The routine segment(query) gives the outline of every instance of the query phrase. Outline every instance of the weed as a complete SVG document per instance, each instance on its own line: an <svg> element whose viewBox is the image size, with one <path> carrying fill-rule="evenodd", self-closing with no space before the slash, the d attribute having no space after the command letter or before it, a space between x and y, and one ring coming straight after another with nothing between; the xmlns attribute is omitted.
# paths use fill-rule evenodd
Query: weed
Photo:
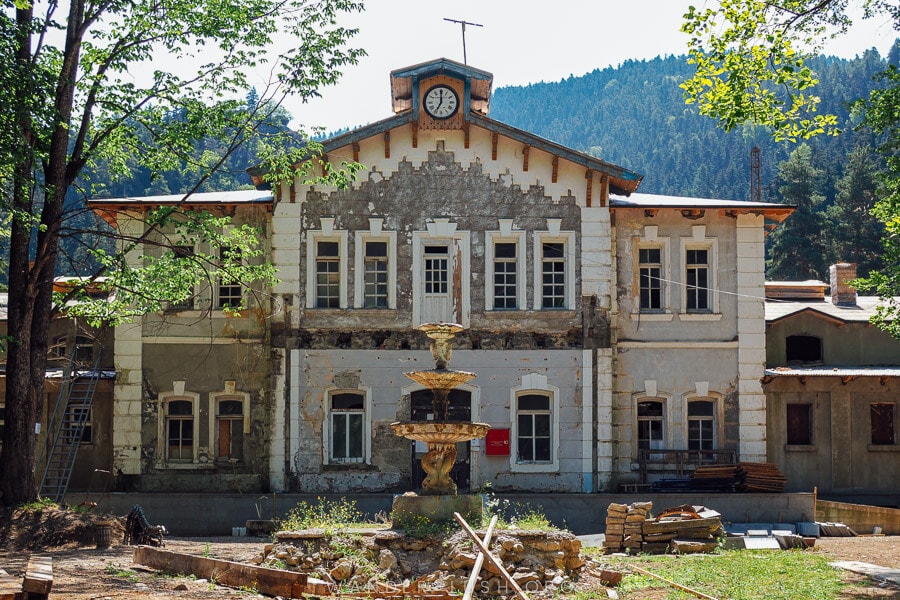
<svg viewBox="0 0 900 600"><path fill-rule="evenodd" d="M18 508L24 511L31 512L39 512L45 509L52 508L59 508L59 505L50 498L40 497L38 500L21 504Z"/></svg>
<svg viewBox="0 0 900 600"><path fill-rule="evenodd" d="M316 503L312 504L302 501L289 511L285 518L279 522L279 529L287 530L322 529L329 533L352 527L358 527L368 524L365 520L364 515L357 509L355 500L349 500L342 498L336 501L318 498Z"/></svg>
<svg viewBox="0 0 900 600"><path fill-rule="evenodd" d="M124 579L130 582L135 583L139 581L139 576L135 571L109 563L105 568L105 573L110 576Z"/></svg>
<svg viewBox="0 0 900 600"><path fill-rule="evenodd" d="M208 558L210 558L212 554L211 551L211 545L209 542L205 543L204 548L202 552L202 556Z"/></svg>
<svg viewBox="0 0 900 600"><path fill-rule="evenodd" d="M448 521L434 520L424 515L405 513L392 513L393 522L393 526L397 528L403 529L407 536L414 538L425 538L435 536L443 536L458 528L453 521Z"/></svg>

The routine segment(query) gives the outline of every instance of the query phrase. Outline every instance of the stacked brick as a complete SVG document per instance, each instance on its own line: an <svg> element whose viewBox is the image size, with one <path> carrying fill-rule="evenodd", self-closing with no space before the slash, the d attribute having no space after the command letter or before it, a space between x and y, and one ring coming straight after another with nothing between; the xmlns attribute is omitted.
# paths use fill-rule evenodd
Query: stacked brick
<svg viewBox="0 0 900 600"><path fill-rule="evenodd" d="M643 525L649 516L652 509L652 502L637 502L630 505L613 503L609 505L607 512L605 539L605 546L608 551L619 551L625 549L636 551L640 551L644 542L643 531Z"/></svg>

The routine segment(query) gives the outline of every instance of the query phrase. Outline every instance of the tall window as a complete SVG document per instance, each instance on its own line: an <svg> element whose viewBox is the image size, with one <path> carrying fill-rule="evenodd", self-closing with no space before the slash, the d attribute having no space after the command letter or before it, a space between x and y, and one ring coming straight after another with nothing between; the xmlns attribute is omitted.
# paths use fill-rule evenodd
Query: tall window
<svg viewBox="0 0 900 600"><path fill-rule="evenodd" d="M239 461L243 460L244 432L244 403L240 400L217 400L216 405L216 431L217 441L216 458L220 460L234 460Z"/></svg>
<svg viewBox="0 0 900 600"><path fill-rule="evenodd" d="M330 401L330 462L345 463L360 463L365 461L365 442L364 435L365 413L365 397L362 393L348 392L331 394Z"/></svg>
<svg viewBox="0 0 900 600"><path fill-rule="evenodd" d="M543 463L551 461L551 422L552 416L550 396L543 394L524 394L517 397L517 461L521 463Z"/></svg>
<svg viewBox="0 0 900 600"><path fill-rule="evenodd" d="M892 403L879 402L870 404L871 432L871 445L894 445L897 443L895 434L896 430L896 405Z"/></svg>
<svg viewBox="0 0 900 600"><path fill-rule="evenodd" d="M688 403L688 450L713 450L715 446L715 432L716 428L715 417L716 402L704 400L696 400Z"/></svg>
<svg viewBox="0 0 900 600"><path fill-rule="evenodd" d="M172 252L175 258L180 259L189 259L194 256L195 253L192 245L178 245L172 247ZM169 308L177 310L189 310L194 308L194 298L192 293L189 297L179 300L170 303Z"/></svg>
<svg viewBox="0 0 900 600"><path fill-rule="evenodd" d="M365 241L364 268L364 308L388 308L388 286L389 278L388 243L384 241Z"/></svg>
<svg viewBox="0 0 900 600"><path fill-rule="evenodd" d="M664 445L664 403L660 401L640 401L637 406L638 432L638 449L662 449Z"/></svg>
<svg viewBox="0 0 900 600"><path fill-rule="evenodd" d="M812 415L813 417L812 404L806 403L787 403L786 408L787 427L786 440L787 445L813 445L813 440Z"/></svg>
<svg viewBox="0 0 900 600"><path fill-rule="evenodd" d="M220 309L228 307L233 308L240 306L243 299L243 290L240 282L225 274L224 278L218 287L216 303L216 308ZM219 249L220 266L225 264L225 261L230 259L235 262L239 262L241 258L239 250L224 246Z"/></svg>
<svg viewBox="0 0 900 600"><path fill-rule="evenodd" d="M710 310L709 299L709 251L705 249L687 249L686 254L686 283L687 287L686 308L688 312L706 312Z"/></svg>
<svg viewBox="0 0 900 600"><path fill-rule="evenodd" d="M316 275L316 308L340 308L340 264L339 241L317 241L316 246L315 271Z"/></svg>
<svg viewBox="0 0 900 600"><path fill-rule="evenodd" d="M493 309L518 309L517 294L517 273L518 267L517 246L516 242L502 242L494 244L493 281L493 294L494 298Z"/></svg>
<svg viewBox="0 0 900 600"><path fill-rule="evenodd" d="M657 311L662 310L662 288L661 277L662 269L660 248L640 248L639 253L639 281L640 311Z"/></svg>
<svg viewBox="0 0 900 600"><path fill-rule="evenodd" d="M167 457L168 461L189 461L193 460L194 430L193 402L186 400L171 400L166 403L166 425Z"/></svg>
<svg viewBox="0 0 900 600"><path fill-rule="evenodd" d="M566 245L562 242L545 242L541 244L542 250L541 268L542 278L541 307L546 309L551 308L566 308Z"/></svg>

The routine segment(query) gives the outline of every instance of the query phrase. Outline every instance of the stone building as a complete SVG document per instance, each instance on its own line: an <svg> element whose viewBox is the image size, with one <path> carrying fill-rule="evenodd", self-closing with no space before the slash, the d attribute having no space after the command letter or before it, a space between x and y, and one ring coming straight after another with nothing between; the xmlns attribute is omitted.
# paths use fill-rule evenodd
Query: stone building
<svg viewBox="0 0 900 600"><path fill-rule="evenodd" d="M856 279L856 264L842 263L830 266L830 296L825 296L826 282L770 282L766 284L767 366L764 382L769 420L767 440L769 460L778 464L787 478L789 491L810 491L815 486L823 497L880 505L896 505L900 492L900 418L900 342L869 323L880 302L876 297L859 296L846 281Z"/></svg>
<svg viewBox="0 0 900 600"><path fill-rule="evenodd" d="M342 190L296 180L269 192L258 172L252 171L260 191L194 195L190 203L263 227L269 258L282 280L272 289L247 293L250 309L236 317L217 310L222 290L198 290L195 306L179 306L116 330L112 466L122 482L141 490L213 490L331 492L406 491L422 480L416 461L425 450L391 433L390 422L430 418L430 394L402 374L432 366L426 337L414 328L423 322L457 322L467 329L455 341L452 368L476 372L477 377L451 395L452 418L488 422L493 438L460 445L455 480L463 490L490 482L497 490L561 492L613 491L712 460L766 460L765 341L763 240L768 227L789 216L791 208L772 204L638 195L642 175L490 119L491 74L441 58L390 73L393 116L325 141L323 158L336 167L353 160L365 167L351 187ZM94 200L91 206L116 217L118 227L138 227L138 213L172 198Z"/></svg>

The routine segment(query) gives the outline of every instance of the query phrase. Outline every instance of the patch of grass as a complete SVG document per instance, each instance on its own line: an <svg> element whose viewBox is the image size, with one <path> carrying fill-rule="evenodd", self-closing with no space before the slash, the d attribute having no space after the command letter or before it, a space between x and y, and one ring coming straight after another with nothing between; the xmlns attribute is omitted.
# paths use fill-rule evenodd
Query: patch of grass
<svg viewBox="0 0 900 600"><path fill-rule="evenodd" d="M18 506L19 509L29 512L39 512L45 509L54 508L58 509L59 505L51 499L40 497L36 501L24 503Z"/></svg>
<svg viewBox="0 0 900 600"><path fill-rule="evenodd" d="M511 529L516 528L526 530L550 531L559 529L551 524L541 508L525 503L500 499L492 494L488 493L481 525L482 528L486 528L492 515L496 514L498 518L497 529Z"/></svg>
<svg viewBox="0 0 900 600"><path fill-rule="evenodd" d="M343 498L336 501L318 498L316 503L312 504L305 501L300 502L288 512L285 518L279 521L279 529L287 530L323 529L327 532L332 532L348 528L370 525L365 519L364 515L357 509L356 501Z"/></svg>
<svg viewBox="0 0 900 600"><path fill-rule="evenodd" d="M420 539L437 536L444 536L459 528L454 521L443 521L430 519L428 516L415 514L391 514L393 526L403 530L407 536Z"/></svg>
<svg viewBox="0 0 900 600"><path fill-rule="evenodd" d="M105 568L105 572L108 576L124 579L130 582L134 583L138 582L140 578L135 571L113 564L108 564Z"/></svg>
<svg viewBox="0 0 900 600"><path fill-rule="evenodd" d="M716 553L680 556L658 556L640 555L633 557L606 557L613 566L626 569L629 564L633 564L680 584L712 596L734 600L754 600L764 597L768 600L793 600L798 598L823 600L839 598L843 585L836 570L828 566L826 557L802 551L741 551L720 551ZM629 593L650 588L670 590L666 598L684 598L691 597L658 580L641 574L627 574L618 588L627 598Z"/></svg>

